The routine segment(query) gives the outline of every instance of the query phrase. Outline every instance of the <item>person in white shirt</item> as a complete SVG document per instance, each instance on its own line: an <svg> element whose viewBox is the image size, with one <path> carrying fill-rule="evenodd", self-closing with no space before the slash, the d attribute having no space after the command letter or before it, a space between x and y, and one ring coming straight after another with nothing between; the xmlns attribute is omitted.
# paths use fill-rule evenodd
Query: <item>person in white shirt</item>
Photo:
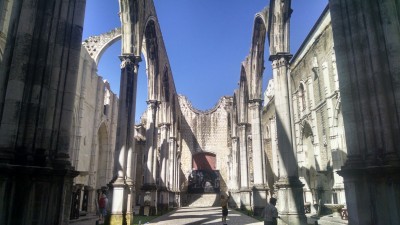
<svg viewBox="0 0 400 225"><path fill-rule="evenodd" d="M276 207L275 207L277 200L276 198L271 197L269 201L265 207L264 210L263 215L264 213L264 225L277 225L278 212Z"/></svg>

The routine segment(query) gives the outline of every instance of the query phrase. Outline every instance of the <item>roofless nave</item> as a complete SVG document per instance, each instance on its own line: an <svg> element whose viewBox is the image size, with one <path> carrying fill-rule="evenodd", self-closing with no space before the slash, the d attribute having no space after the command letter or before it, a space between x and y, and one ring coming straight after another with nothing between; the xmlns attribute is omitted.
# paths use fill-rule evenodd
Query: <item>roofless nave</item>
<svg viewBox="0 0 400 225"><path fill-rule="evenodd" d="M95 37L81 44L85 0L60 1L23 0L1 2L0 7L5 13L1 15L0 110L1 119L0 138L1 193L0 216L1 224L68 224L70 217L81 211L94 212L97 192L106 187L111 199L109 222L113 224L129 224L132 218L134 205L141 205L141 212L149 209L151 214L182 205L218 204L217 193L230 191L232 195L230 206L251 209L258 215L270 195L277 195L280 217L288 224L305 224L305 204L312 211L330 203L338 204L347 203L350 224L396 224L399 219L399 149L396 138L399 134L398 107L399 98L398 77L400 72L397 64L400 46L399 4L394 0L356 0L350 1L330 0L330 9L325 11L300 50L292 59L289 47L289 36L291 1L272 0L268 9L255 16L250 52L242 64L239 89L235 90L232 97L223 97L214 109L204 112L193 109L185 97L177 95L164 44L152 1L120 1L121 35L122 42L120 99L116 98L109 88L96 74L96 65L103 49L115 39L118 29L108 34L110 38ZM134 125L137 72L139 63L145 63L148 70L148 109L140 124ZM265 58L270 60L273 70L273 90L267 96L270 102L262 109L261 84ZM266 40L269 45L269 54L263 53ZM345 128L347 142L341 141L343 137ZM343 179L336 175L338 169Z"/></svg>

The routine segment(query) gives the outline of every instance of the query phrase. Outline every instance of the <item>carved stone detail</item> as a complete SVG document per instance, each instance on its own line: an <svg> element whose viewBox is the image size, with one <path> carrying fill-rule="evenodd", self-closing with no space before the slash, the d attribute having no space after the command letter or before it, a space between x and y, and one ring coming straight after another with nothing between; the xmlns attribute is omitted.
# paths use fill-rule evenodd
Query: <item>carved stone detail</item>
<svg viewBox="0 0 400 225"><path fill-rule="evenodd" d="M103 34L95 36L91 36L87 39L83 41L82 45L88 52L90 56L94 59L96 63L98 63L102 53L105 49L107 47L111 44L117 40L121 38L121 28L116 28L104 34Z"/></svg>

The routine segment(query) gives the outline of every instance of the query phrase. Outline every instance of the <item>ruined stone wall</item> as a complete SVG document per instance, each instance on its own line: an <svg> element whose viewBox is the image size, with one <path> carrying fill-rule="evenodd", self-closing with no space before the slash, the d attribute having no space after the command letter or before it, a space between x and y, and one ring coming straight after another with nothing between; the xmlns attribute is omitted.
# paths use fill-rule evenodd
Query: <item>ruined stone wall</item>
<svg viewBox="0 0 400 225"><path fill-rule="evenodd" d="M342 179L334 172L334 166L337 171L344 162L347 150L343 144L344 140L343 131L343 125L341 117L339 87L336 66L336 59L334 51L334 45L332 29L329 10L325 10L300 49L291 61L291 74L292 80L291 87L295 132L297 156L298 162L300 179L305 183L305 189L309 189L311 193L305 193L307 202L317 202L320 198L322 202L331 203L342 203L345 201L344 197L335 197L342 195L343 187ZM323 192L317 195L312 193L317 189ZM340 187L338 193L335 193L335 188Z"/></svg>
<svg viewBox="0 0 400 225"><path fill-rule="evenodd" d="M86 49L82 48L80 56L80 61L76 92L75 97L73 119L73 136L71 136L71 143L70 147L71 163L80 174L73 180L76 187L86 187L86 189L95 190L105 186L112 179L113 173L113 167L118 108L118 100L117 95L112 92L109 85L96 71L97 66L88 53ZM93 190L89 205L90 211L95 211L94 199L96 194Z"/></svg>
<svg viewBox="0 0 400 225"><path fill-rule="evenodd" d="M346 159L347 151L344 136L344 129L340 103L339 87L336 66L336 61L331 23L329 11L325 10L305 41L290 63L291 70L290 89L292 100L295 140L300 180L305 184L305 201L313 201L317 203L319 198L324 202L333 202L333 194L339 203L345 202L342 178L336 174ZM264 149L267 155L269 164L266 169L271 169L271 173L267 174L269 184L276 181L272 178L280 175L277 165L278 161L274 154L274 148L278 149L278 144L274 138L274 123L275 109L273 99L270 94L271 90L267 90L265 94L267 103L263 110L263 119ZM320 197L312 193L318 188L323 191ZM309 124L310 129L306 128Z"/></svg>
<svg viewBox="0 0 400 225"><path fill-rule="evenodd" d="M215 107L211 110L205 112L194 109L189 101L184 97L180 95L179 101L183 117L182 118L181 125L182 144L181 169L185 176L186 177L181 177L181 182L187 182L188 175L192 169L192 158L194 154L204 152L210 152L216 154L216 169L220 171L221 177L221 191L226 191L228 179L228 156L230 153L230 143L229 120L228 122L229 114L225 107L230 103L230 97L222 97Z"/></svg>

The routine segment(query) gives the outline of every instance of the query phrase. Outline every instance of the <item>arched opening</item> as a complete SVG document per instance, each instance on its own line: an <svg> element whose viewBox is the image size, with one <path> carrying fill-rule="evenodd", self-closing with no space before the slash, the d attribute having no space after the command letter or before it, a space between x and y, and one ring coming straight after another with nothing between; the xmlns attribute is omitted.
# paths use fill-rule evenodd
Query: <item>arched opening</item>
<svg viewBox="0 0 400 225"><path fill-rule="evenodd" d="M266 37L266 25L261 15L258 13L254 22L254 27L252 44L251 55L251 68L252 72L251 83L251 90L252 88L250 99L257 99L261 98L261 93L263 85L263 80L262 80L265 67L264 66L265 39Z"/></svg>
<svg viewBox="0 0 400 225"><path fill-rule="evenodd" d="M302 144L303 156L302 165L299 172L300 180L304 182L305 185L303 189L304 193L304 202L310 205L310 212L315 212L312 206L317 203L315 196L316 188L316 169L314 151L314 138L312 130L308 122L304 122L302 130Z"/></svg>
<svg viewBox="0 0 400 225"><path fill-rule="evenodd" d="M188 193L211 193L220 191L220 177L219 172L216 168L216 156L214 153L206 152L202 152L194 155L193 154L192 163L193 170L189 176Z"/></svg>
<svg viewBox="0 0 400 225"><path fill-rule="evenodd" d="M299 88L298 94L299 100L300 111L304 111L306 108L306 97L305 88L303 83L300 83Z"/></svg>

